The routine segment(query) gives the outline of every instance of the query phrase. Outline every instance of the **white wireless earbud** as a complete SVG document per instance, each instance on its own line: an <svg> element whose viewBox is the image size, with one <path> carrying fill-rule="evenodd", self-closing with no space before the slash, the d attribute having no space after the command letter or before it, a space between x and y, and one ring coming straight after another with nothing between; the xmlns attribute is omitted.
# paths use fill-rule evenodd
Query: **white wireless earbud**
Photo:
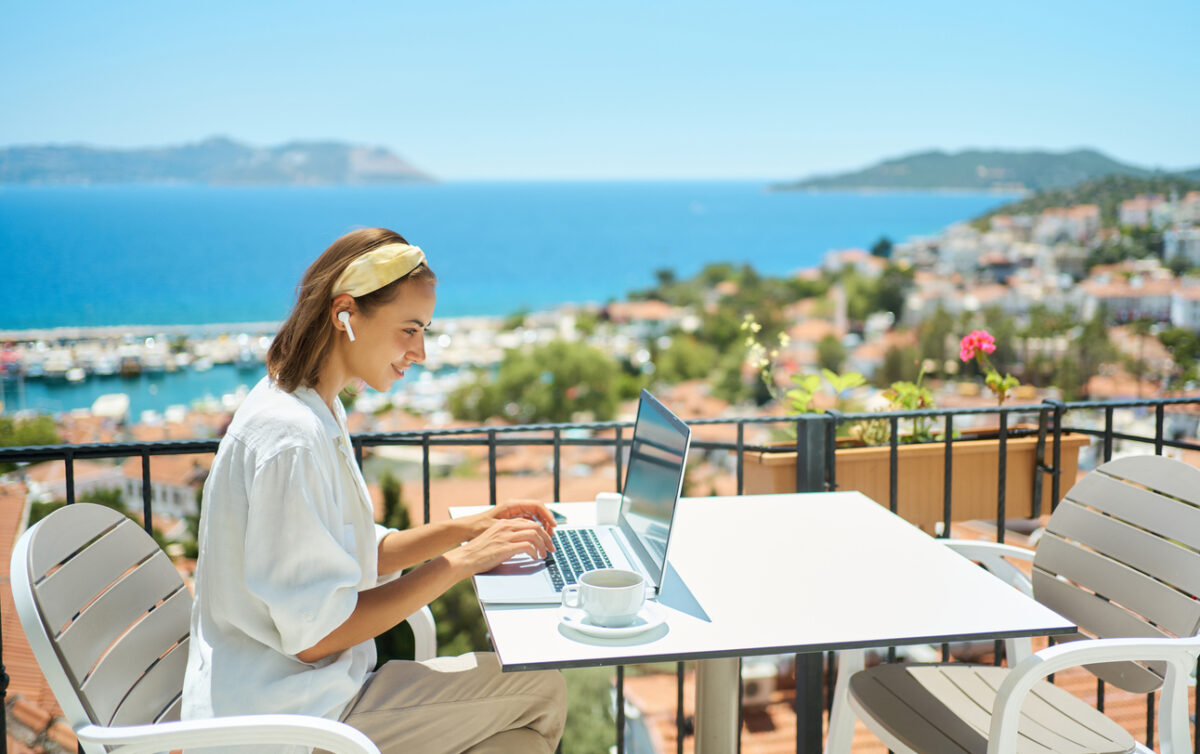
<svg viewBox="0 0 1200 754"><path fill-rule="evenodd" d="M347 311L342 311L337 314L337 319L345 325L346 331L350 341L352 342L356 339L352 328L350 324L350 313Z"/></svg>

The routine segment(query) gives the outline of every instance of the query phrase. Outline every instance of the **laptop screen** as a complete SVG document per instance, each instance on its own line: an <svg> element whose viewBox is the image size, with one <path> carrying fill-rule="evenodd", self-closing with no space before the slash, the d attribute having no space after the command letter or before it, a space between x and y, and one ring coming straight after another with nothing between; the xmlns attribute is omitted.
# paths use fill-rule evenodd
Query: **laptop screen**
<svg viewBox="0 0 1200 754"><path fill-rule="evenodd" d="M640 555L658 576L660 586L665 567L668 541L674 508L681 491L687 452L690 440L690 428L643 389L638 412L625 480L620 523L630 541L641 547Z"/></svg>

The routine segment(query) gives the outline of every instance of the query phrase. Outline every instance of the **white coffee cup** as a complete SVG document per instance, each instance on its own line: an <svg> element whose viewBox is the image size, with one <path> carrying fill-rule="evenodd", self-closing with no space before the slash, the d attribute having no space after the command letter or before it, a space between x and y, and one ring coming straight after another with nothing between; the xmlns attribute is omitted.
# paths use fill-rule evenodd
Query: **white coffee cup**
<svg viewBox="0 0 1200 754"><path fill-rule="evenodd" d="M646 585L644 577L637 572L621 569L605 568L585 572L579 578L579 583L564 587L562 591L562 604L567 607L583 609L589 622L597 625L611 627L625 626L631 624L645 603Z"/></svg>
<svg viewBox="0 0 1200 754"><path fill-rule="evenodd" d="M602 492L597 494L595 498L596 508L596 521L598 525L614 525L618 522L623 498L620 493L612 492Z"/></svg>

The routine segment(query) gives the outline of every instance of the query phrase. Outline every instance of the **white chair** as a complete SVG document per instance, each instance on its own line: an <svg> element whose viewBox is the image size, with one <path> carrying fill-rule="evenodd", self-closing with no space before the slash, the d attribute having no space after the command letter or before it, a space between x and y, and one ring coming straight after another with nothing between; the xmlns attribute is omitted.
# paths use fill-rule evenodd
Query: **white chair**
<svg viewBox="0 0 1200 754"><path fill-rule="evenodd" d="M1148 752L1130 734L1093 707L1044 680L1049 674L1081 665L1106 682L1132 693L1147 693L1163 688L1157 728L1163 754L1191 753L1187 683L1200 651L1200 469L1161 456L1137 456L1110 461L1086 476L1069 491L1050 520L1035 552L993 543L947 543L1016 586L1075 623L1085 632L1033 654L1027 642L1009 643L1009 668L953 663L913 665L893 664L862 670L861 653L842 653L827 748L833 754L848 753L856 714L887 747L897 752L993 754L1068 752ZM1031 582L1006 558L1033 560Z"/></svg>
<svg viewBox="0 0 1200 754"><path fill-rule="evenodd" d="M58 509L25 532L15 546L11 562L11 585L19 618L37 660L68 721L87 754L109 751L136 754L190 747L230 745L299 744L341 754L378 754L378 749L364 734L345 724L321 718L286 714L252 715L180 722L181 691L188 647L192 598L177 571L151 537L135 522L108 507L79 503ZM436 655L433 615L425 607L408 619L415 636L419 660Z"/></svg>

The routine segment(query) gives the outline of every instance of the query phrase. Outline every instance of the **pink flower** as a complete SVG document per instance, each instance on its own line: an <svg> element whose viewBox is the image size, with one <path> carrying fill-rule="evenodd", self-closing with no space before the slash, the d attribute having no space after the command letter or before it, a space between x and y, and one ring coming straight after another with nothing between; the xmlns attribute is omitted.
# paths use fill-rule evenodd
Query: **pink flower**
<svg viewBox="0 0 1200 754"><path fill-rule="evenodd" d="M996 350L994 338L985 330L974 330L960 341L960 359L965 362L971 360L980 352L990 354Z"/></svg>

